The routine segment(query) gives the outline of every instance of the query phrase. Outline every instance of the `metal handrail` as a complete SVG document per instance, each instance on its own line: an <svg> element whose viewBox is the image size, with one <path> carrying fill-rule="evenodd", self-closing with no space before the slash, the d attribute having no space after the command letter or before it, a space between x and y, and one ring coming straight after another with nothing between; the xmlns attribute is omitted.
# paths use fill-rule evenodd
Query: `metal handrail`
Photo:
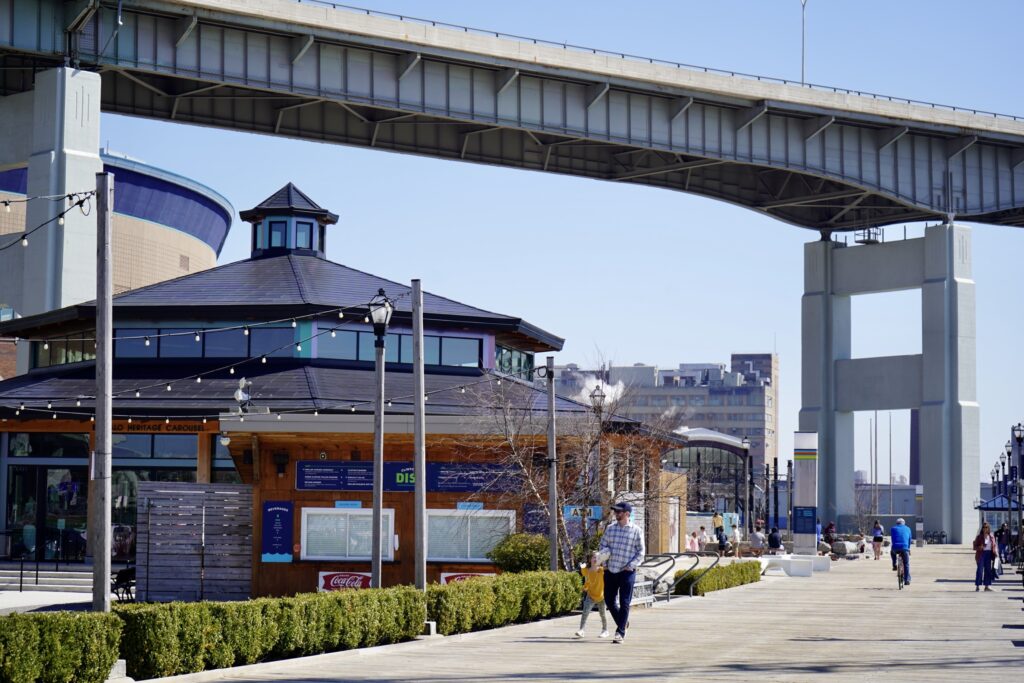
<svg viewBox="0 0 1024 683"><path fill-rule="evenodd" d="M710 551L688 551L685 555L697 557L697 563L699 563L699 558L703 556L709 556L714 557L714 562L702 572L697 577L690 585L689 596L693 598L693 591L703 577L712 569L720 563L721 556L714 552ZM683 577L681 576L679 580L681 581Z"/></svg>
<svg viewBox="0 0 1024 683"><path fill-rule="evenodd" d="M799 87L845 95L853 95L903 104L915 105L1015 121L1024 121L1024 116L1018 116L886 95L864 91L804 82L798 82L776 77L765 76L634 55L629 53L609 51L566 43L534 38L425 19L320 0L294 0L299 3L312 4L361 13L367 15L487 36L582 52L597 55L682 69L702 71L706 73Z"/></svg>
<svg viewBox="0 0 1024 683"><path fill-rule="evenodd" d="M692 551L679 554L681 556L693 557L694 561L692 565L678 575L679 576L673 580L672 584L666 589L669 601L676 588L688 572L694 570L700 562L700 555L695 555Z"/></svg>
<svg viewBox="0 0 1024 683"><path fill-rule="evenodd" d="M668 562L669 566L654 578L652 579L655 589L661 580L674 568L676 559L684 554L681 553L661 553L645 557L639 568L655 569ZM667 599L671 600L671 592L668 592ZM657 591L652 591L655 595Z"/></svg>

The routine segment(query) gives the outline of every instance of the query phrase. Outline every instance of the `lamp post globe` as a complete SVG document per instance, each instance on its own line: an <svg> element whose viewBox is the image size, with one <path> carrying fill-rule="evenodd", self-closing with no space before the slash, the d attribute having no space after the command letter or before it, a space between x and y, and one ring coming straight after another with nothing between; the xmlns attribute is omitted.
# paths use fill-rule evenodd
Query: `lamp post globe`
<svg viewBox="0 0 1024 683"><path fill-rule="evenodd" d="M374 329L374 334L378 337L382 337L385 333L393 312L393 304L390 299L386 296L383 288L380 288L377 295L372 298L368 305L369 309L369 313Z"/></svg>
<svg viewBox="0 0 1024 683"><path fill-rule="evenodd" d="M1019 446L1024 440L1024 425L1019 423L1012 428L1012 433Z"/></svg>
<svg viewBox="0 0 1024 683"><path fill-rule="evenodd" d="M382 545L384 541L382 523L383 475L383 428L385 365L385 334L393 312L393 304L386 295L384 289L380 288L377 295L373 297L367 305L375 336L375 388L373 470L372 507L371 562L371 587L377 588L382 587Z"/></svg>
<svg viewBox="0 0 1024 683"><path fill-rule="evenodd" d="M606 397L606 395L599 384L590 394L590 398L592 405L596 411L600 411L604 404Z"/></svg>

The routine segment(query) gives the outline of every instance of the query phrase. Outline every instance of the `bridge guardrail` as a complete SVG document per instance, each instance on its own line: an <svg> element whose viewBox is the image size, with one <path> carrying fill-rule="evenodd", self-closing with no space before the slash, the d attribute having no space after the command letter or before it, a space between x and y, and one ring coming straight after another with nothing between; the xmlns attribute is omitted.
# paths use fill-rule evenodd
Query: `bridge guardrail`
<svg viewBox="0 0 1024 683"><path fill-rule="evenodd" d="M294 0L301 4L311 4L360 13L367 15L487 36L524 42L545 46L681 69L701 71L706 73L800 87L839 94L853 95L902 104L907 104L1014 121L1024 121L1024 116L1018 116L886 95L870 92L804 82L791 81L787 79L714 68L606 50L482 29L354 6L322 0Z"/></svg>

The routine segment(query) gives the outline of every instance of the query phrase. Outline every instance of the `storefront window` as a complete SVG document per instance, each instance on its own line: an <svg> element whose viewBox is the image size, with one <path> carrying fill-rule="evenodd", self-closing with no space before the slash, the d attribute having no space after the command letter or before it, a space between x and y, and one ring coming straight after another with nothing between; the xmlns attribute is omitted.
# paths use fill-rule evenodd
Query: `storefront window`
<svg viewBox="0 0 1024 683"><path fill-rule="evenodd" d="M154 441L153 452L154 458L181 458L196 459L198 452L198 436L193 434L157 434L153 436Z"/></svg>
<svg viewBox="0 0 1024 683"><path fill-rule="evenodd" d="M303 508L301 520L301 560L369 560L371 555L372 521L372 509ZM382 538L382 558L387 561L393 560L394 509L382 509L384 531Z"/></svg>
<svg viewBox="0 0 1024 683"><path fill-rule="evenodd" d="M497 544L514 530L515 512L510 510L427 510L427 559L431 561L489 561L487 555Z"/></svg>
<svg viewBox="0 0 1024 683"><path fill-rule="evenodd" d="M68 433L10 433L8 455L12 457L45 457L88 458L89 450L89 434Z"/></svg>
<svg viewBox="0 0 1024 683"><path fill-rule="evenodd" d="M465 367L480 367L480 355L481 340L473 339L446 337L442 339L441 354L441 364L446 366Z"/></svg>
<svg viewBox="0 0 1024 683"><path fill-rule="evenodd" d="M250 330L250 357L266 356L277 357L289 357L293 355L294 332L291 327L281 328L258 327Z"/></svg>
<svg viewBox="0 0 1024 683"><path fill-rule="evenodd" d="M248 337L241 328L214 332L205 333L205 356L219 358L244 358L248 356Z"/></svg>
<svg viewBox="0 0 1024 683"><path fill-rule="evenodd" d="M157 330L153 328L128 328L114 330L114 335L117 339L115 343L115 356L121 358L155 358L157 354ZM150 344L146 344L146 337L150 337ZM127 339L121 337L136 337L138 338Z"/></svg>
<svg viewBox="0 0 1024 683"><path fill-rule="evenodd" d="M113 458L117 459L124 458L148 458L152 457L152 439L150 434L128 434L116 433L112 435L113 454Z"/></svg>

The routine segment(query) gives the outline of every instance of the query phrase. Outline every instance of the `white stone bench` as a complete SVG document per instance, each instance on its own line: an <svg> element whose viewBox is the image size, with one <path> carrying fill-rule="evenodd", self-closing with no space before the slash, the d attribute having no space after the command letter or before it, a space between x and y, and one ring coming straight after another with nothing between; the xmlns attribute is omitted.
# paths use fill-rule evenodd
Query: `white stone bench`
<svg viewBox="0 0 1024 683"><path fill-rule="evenodd" d="M813 564L811 559L797 558L782 556L770 556L772 557L761 558L763 568L762 575L772 569L782 569L788 576L811 577L813 572Z"/></svg>
<svg viewBox="0 0 1024 683"><path fill-rule="evenodd" d="M794 555L789 556L794 559L808 560L812 562L812 568L813 572L831 571L831 559L829 556L809 555Z"/></svg>

